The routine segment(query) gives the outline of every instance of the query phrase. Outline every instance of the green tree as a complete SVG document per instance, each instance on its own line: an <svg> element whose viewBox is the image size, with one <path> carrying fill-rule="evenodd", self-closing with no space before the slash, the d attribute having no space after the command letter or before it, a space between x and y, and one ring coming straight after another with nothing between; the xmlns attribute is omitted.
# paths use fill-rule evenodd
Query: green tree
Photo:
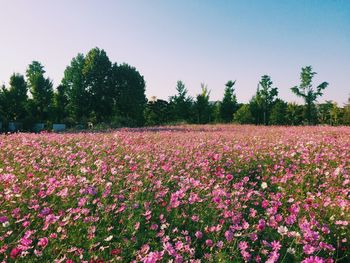
<svg viewBox="0 0 350 263"><path fill-rule="evenodd" d="M28 67L26 74L29 87L32 97L32 104L31 102L33 112L36 120L39 121L47 121L49 118L52 109L53 89L52 81L48 78L45 78L44 75L45 71L43 66L37 61L33 61Z"/></svg>
<svg viewBox="0 0 350 263"><path fill-rule="evenodd" d="M322 103L316 106L318 106L318 122L322 124L326 124L330 125L331 123L331 111L333 107L333 102L331 101L327 101L324 103Z"/></svg>
<svg viewBox="0 0 350 263"><path fill-rule="evenodd" d="M275 87L274 89L272 86L273 83L270 76L266 75L263 75L259 83L258 88L257 95L258 99L258 103L260 107L263 114L263 124L268 125L269 115L272 107L278 94L278 89Z"/></svg>
<svg viewBox="0 0 350 263"><path fill-rule="evenodd" d="M194 104L195 109L197 122L199 124L203 124L208 123L212 120L210 118L211 114L210 109L211 109L209 101L210 92L207 87L208 86L203 83L201 83L201 93L197 95L195 105Z"/></svg>
<svg viewBox="0 0 350 263"><path fill-rule="evenodd" d="M118 115L131 121L136 123L136 125L141 126L144 124L144 111L146 106L147 100L145 94L145 82L143 76L137 71L135 67L125 64L120 65L114 64L112 69L113 73L113 89L112 93L114 97L115 110Z"/></svg>
<svg viewBox="0 0 350 263"><path fill-rule="evenodd" d="M89 95L86 89L85 84L85 79L83 74L83 70L85 62L85 58L83 54L79 53L77 56L72 59L70 65L66 67L63 78L60 84L66 89L67 99L67 110L69 115L75 123L86 122L90 114Z"/></svg>
<svg viewBox="0 0 350 263"><path fill-rule="evenodd" d="M276 125L283 125L287 124L287 120L286 116L287 114L287 110L288 104L284 101L280 99L276 99L276 100L273 106L272 105L271 113L269 117L269 124Z"/></svg>
<svg viewBox="0 0 350 263"><path fill-rule="evenodd" d="M253 122L251 122L257 125L262 124L264 123L264 119L263 104L262 98L259 91L259 88L258 88L256 93L250 100L248 106L249 104L249 110L250 110Z"/></svg>
<svg viewBox="0 0 350 263"><path fill-rule="evenodd" d="M56 92L54 94L53 105L54 103L54 113L53 120L56 122L63 122L66 117L68 116L67 107L68 103L67 90L65 86L63 85L59 85L57 88Z"/></svg>
<svg viewBox="0 0 350 263"><path fill-rule="evenodd" d="M220 106L220 115L222 120L226 123L232 122L234 112L237 110L237 101L236 96L234 93L234 86L236 82L236 81L229 80L226 84L225 86L226 86L223 99Z"/></svg>
<svg viewBox="0 0 350 263"><path fill-rule="evenodd" d="M113 94L114 90L112 84L111 75L112 71L112 65L105 51L96 47L88 52L85 58L84 65L82 72L84 77L84 81L85 91L87 92L89 100L89 108L90 106L92 120L98 123L106 121L110 121L113 113Z"/></svg>
<svg viewBox="0 0 350 263"><path fill-rule="evenodd" d="M303 98L305 105L305 116L307 121L309 125L311 124L315 124L316 120L315 118L316 116L315 111L316 107L315 106L315 102L317 98L323 95L323 90L328 86L328 82L323 82L319 85L315 89L312 84L312 80L315 74L317 73L313 71L311 66L303 67L301 72L300 77L301 82L299 86L291 87L292 92L296 94L299 97Z"/></svg>
<svg viewBox="0 0 350 263"><path fill-rule="evenodd" d="M288 103L286 116L287 118L287 124L292 125L301 125L303 121L303 106L299 105L295 103Z"/></svg>
<svg viewBox="0 0 350 263"><path fill-rule="evenodd" d="M148 102L144 112L145 118L145 124L149 126L160 125L164 124L169 123L170 119L170 113L169 104L166 100L155 99Z"/></svg>
<svg viewBox="0 0 350 263"><path fill-rule="evenodd" d="M341 115L341 111L336 102L333 102L332 105L332 107L330 111L331 123L333 125L339 125L340 123L341 117L340 119Z"/></svg>
<svg viewBox="0 0 350 263"><path fill-rule="evenodd" d="M254 123L254 120L250 109L250 105L248 104L242 104L237 111L234 116L234 121L241 124L250 124Z"/></svg>
<svg viewBox="0 0 350 263"><path fill-rule="evenodd" d="M169 102L170 100L170 105L172 117L173 121L180 122L184 121L188 122L190 121L192 104L192 99L191 97L187 95L187 90L184 83L180 80L178 81L177 82L176 88L177 94L175 95L170 97Z"/></svg>
<svg viewBox="0 0 350 263"><path fill-rule="evenodd" d="M348 99L348 102L344 105L343 112L342 120L342 124L346 125L350 125L350 96Z"/></svg>
<svg viewBox="0 0 350 263"><path fill-rule="evenodd" d="M9 89L7 89L3 85L1 103L3 107L4 114L8 120L17 121L21 121L25 118L27 113L26 110L28 98L27 93L28 88L23 75L17 74L14 73L10 78L9 86L10 85Z"/></svg>

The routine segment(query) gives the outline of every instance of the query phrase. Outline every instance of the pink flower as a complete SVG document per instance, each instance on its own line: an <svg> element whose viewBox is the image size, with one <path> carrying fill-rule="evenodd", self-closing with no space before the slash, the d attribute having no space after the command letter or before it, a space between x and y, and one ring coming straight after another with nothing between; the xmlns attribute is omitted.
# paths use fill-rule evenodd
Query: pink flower
<svg viewBox="0 0 350 263"><path fill-rule="evenodd" d="M8 221L8 218L5 216L0 216L0 223L4 223Z"/></svg>
<svg viewBox="0 0 350 263"><path fill-rule="evenodd" d="M244 251L249 247L247 242L245 241L241 241L238 246L241 251Z"/></svg>
<svg viewBox="0 0 350 263"><path fill-rule="evenodd" d="M229 242L233 240L233 232L229 230L225 231L225 234L224 234L227 241Z"/></svg>
<svg viewBox="0 0 350 263"><path fill-rule="evenodd" d="M325 263L326 261L324 259L317 256L313 256L309 257L303 260L302 263Z"/></svg>
<svg viewBox="0 0 350 263"><path fill-rule="evenodd" d="M308 244L304 246L303 249L304 253L309 255L314 253L316 251L315 247L312 246Z"/></svg>
<svg viewBox="0 0 350 263"><path fill-rule="evenodd" d="M281 247L280 241L273 241L272 243L271 241L271 246L274 251L279 251L280 250L282 246Z"/></svg>
<svg viewBox="0 0 350 263"><path fill-rule="evenodd" d="M13 248L10 253L10 257L13 259L14 259L19 256L19 255L22 251L21 249L17 248Z"/></svg>
<svg viewBox="0 0 350 263"><path fill-rule="evenodd" d="M207 239L205 243L208 247L214 246L213 245L213 241L211 239Z"/></svg>
<svg viewBox="0 0 350 263"><path fill-rule="evenodd" d="M233 179L233 175L231 174L227 174L226 177L227 180L230 181Z"/></svg>
<svg viewBox="0 0 350 263"><path fill-rule="evenodd" d="M264 209L268 207L269 203L267 200L263 200L262 204L261 204Z"/></svg>
<svg viewBox="0 0 350 263"><path fill-rule="evenodd" d="M38 244L36 244L44 249L48 244L48 238L46 237L42 237L44 238L40 238Z"/></svg>
<svg viewBox="0 0 350 263"><path fill-rule="evenodd" d="M262 231L263 230L265 229L266 223L264 219L260 219L258 223L258 230Z"/></svg>
<svg viewBox="0 0 350 263"><path fill-rule="evenodd" d="M197 231L195 234L195 236L198 238L196 239L200 239L204 236L203 235L201 231Z"/></svg>

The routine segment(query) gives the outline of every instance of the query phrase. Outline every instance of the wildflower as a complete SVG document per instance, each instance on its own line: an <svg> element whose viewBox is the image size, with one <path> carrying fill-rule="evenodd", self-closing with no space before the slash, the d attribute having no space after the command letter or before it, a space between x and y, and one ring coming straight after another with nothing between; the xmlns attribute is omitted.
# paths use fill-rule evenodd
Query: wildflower
<svg viewBox="0 0 350 263"><path fill-rule="evenodd" d="M46 237L42 238L40 238L38 244L36 244L44 249L48 244L48 238Z"/></svg>
<svg viewBox="0 0 350 263"><path fill-rule="evenodd" d="M281 247L280 241L273 241L272 243L271 241L271 246L274 251L279 251L280 250L282 246Z"/></svg>
<svg viewBox="0 0 350 263"><path fill-rule="evenodd" d="M266 189L268 186L266 182L262 182L261 187L262 189Z"/></svg>
<svg viewBox="0 0 350 263"><path fill-rule="evenodd" d="M200 239L204 236L203 235L201 231L197 231L195 234L196 238Z"/></svg>
<svg viewBox="0 0 350 263"><path fill-rule="evenodd" d="M324 259L317 256L313 256L309 257L303 260L302 263L325 263L326 261Z"/></svg>
<svg viewBox="0 0 350 263"><path fill-rule="evenodd" d="M14 259L19 256L19 255L22 251L21 249L17 248L13 248L10 253L10 257L13 259Z"/></svg>
<svg viewBox="0 0 350 263"><path fill-rule="evenodd" d="M233 232L229 230L225 231L225 234L224 234L227 241L229 242L233 240Z"/></svg>
<svg viewBox="0 0 350 263"><path fill-rule="evenodd" d="M112 235L108 236L108 237L103 240L107 242L108 242L112 240L113 236L114 235Z"/></svg>
<svg viewBox="0 0 350 263"><path fill-rule="evenodd" d="M4 223L8 222L8 218L5 216L0 216L0 223Z"/></svg>
<svg viewBox="0 0 350 263"><path fill-rule="evenodd" d="M205 242L208 247L214 246L213 245L213 241L211 239L207 239L206 242Z"/></svg>
<svg viewBox="0 0 350 263"><path fill-rule="evenodd" d="M290 247L287 249L287 253L294 255L296 251L295 250L294 248Z"/></svg>
<svg viewBox="0 0 350 263"><path fill-rule="evenodd" d="M304 245L303 249L304 253L309 255L314 253L316 251L315 247L312 246L307 244L308 245Z"/></svg>
<svg viewBox="0 0 350 263"><path fill-rule="evenodd" d="M285 236L288 232L288 228L284 226L279 226L277 229L278 233L283 236L284 234Z"/></svg>

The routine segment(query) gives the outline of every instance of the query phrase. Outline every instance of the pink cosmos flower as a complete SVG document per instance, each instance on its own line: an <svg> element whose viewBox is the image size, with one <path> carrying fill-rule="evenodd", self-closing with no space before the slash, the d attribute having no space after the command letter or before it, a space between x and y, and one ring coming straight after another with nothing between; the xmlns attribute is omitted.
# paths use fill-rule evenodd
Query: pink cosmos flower
<svg viewBox="0 0 350 263"><path fill-rule="evenodd" d="M211 239L207 239L205 242L205 244L209 247L213 246L213 241Z"/></svg>
<svg viewBox="0 0 350 263"><path fill-rule="evenodd" d="M17 248L13 248L10 253L10 257L13 259L14 259L19 256L19 255L22 251L22 250L16 247Z"/></svg>
<svg viewBox="0 0 350 263"><path fill-rule="evenodd" d="M43 248L44 249L48 244L48 238L46 237L42 237L44 238L40 238L37 245Z"/></svg>
<svg viewBox="0 0 350 263"><path fill-rule="evenodd" d="M317 256L313 256L309 257L303 260L302 263L325 263L326 261L324 259Z"/></svg>
<svg viewBox="0 0 350 263"><path fill-rule="evenodd" d="M196 238L200 239L204 236L203 235L201 231L197 231L195 234Z"/></svg>
<svg viewBox="0 0 350 263"><path fill-rule="evenodd" d="M312 246L308 244L306 245L304 245L303 249L304 253L308 255L312 254L316 251L315 247Z"/></svg>

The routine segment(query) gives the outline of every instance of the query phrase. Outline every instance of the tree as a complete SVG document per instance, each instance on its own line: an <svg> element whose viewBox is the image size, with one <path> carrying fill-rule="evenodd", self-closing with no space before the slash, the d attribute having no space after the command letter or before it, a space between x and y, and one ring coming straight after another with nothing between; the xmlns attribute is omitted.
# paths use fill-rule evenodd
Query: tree
<svg viewBox="0 0 350 263"><path fill-rule="evenodd" d="M85 79L83 74L83 70L85 62L85 58L83 54L79 53L77 56L72 59L70 65L66 67L64 72L64 76L60 84L65 87L67 96L67 109L68 113L72 118L75 122L79 123L87 120L90 114L90 109L89 104L90 98L85 86Z"/></svg>
<svg viewBox="0 0 350 263"><path fill-rule="evenodd" d="M203 124L211 122L210 117L211 113L210 110L211 106L210 108L209 98L210 92L207 87L208 86L203 83L201 83L201 93L197 95L195 104L195 108L197 121L198 124Z"/></svg>
<svg viewBox="0 0 350 263"><path fill-rule="evenodd" d="M147 100L145 94L145 82L143 76L137 71L135 67L125 64L120 65L114 64L112 70L113 78L113 91L115 110L118 115L124 118L130 119L132 121L136 123L136 125L140 126L144 124L144 112Z"/></svg>
<svg viewBox="0 0 350 263"><path fill-rule="evenodd" d="M303 106L299 105L295 103L288 103L286 115L287 117L287 124L292 125L301 125L303 121Z"/></svg>
<svg viewBox="0 0 350 263"><path fill-rule="evenodd" d="M333 125L339 125L340 123L340 116L341 112L339 107L338 106L336 102L333 102L332 105L332 107L330 111L331 123Z"/></svg>
<svg viewBox="0 0 350 263"><path fill-rule="evenodd" d="M250 108L250 105L248 104L244 104L239 108L234 116L234 121L239 123L242 124L252 124L254 121Z"/></svg>
<svg viewBox="0 0 350 263"><path fill-rule="evenodd" d="M189 122L190 120L192 103L192 99L191 97L187 95L187 90L184 83L180 80L177 83L176 87L177 93L176 95L170 97L169 101L172 114L172 119L177 122L180 121L184 121Z"/></svg>
<svg viewBox="0 0 350 263"><path fill-rule="evenodd" d="M54 121L58 122L62 122L67 116L68 115L67 110L68 100L66 87L64 85L60 85L57 87L57 91L54 94L53 105L54 103L54 115L53 117Z"/></svg>
<svg viewBox="0 0 350 263"><path fill-rule="evenodd" d="M311 124L315 124L315 102L317 98L323 95L323 90L328 86L328 82L323 82L314 89L312 84L312 80L315 74L318 74L312 71L312 66L303 67L301 72L300 77L301 82L299 86L295 86L291 88L292 92L296 94L299 97L303 98L305 105L305 116L307 120L309 125Z"/></svg>
<svg viewBox="0 0 350 263"><path fill-rule="evenodd" d="M233 86L235 85L236 81L229 80L226 84L225 86L226 86L223 99L220 106L220 115L222 120L226 123L232 122L234 112L237 110L237 101L236 96L234 93L234 88Z"/></svg>
<svg viewBox="0 0 350 263"><path fill-rule="evenodd" d="M153 100L149 101L147 105L144 113L145 117L145 124L149 126L160 125L168 123L170 121L169 117L170 117L169 107L169 103L167 101L158 99L159 100Z"/></svg>
<svg viewBox="0 0 350 263"><path fill-rule="evenodd" d="M324 124L331 124L331 111L333 107L333 102L331 101L327 101L324 103L322 103L318 105L318 119L319 123Z"/></svg>
<svg viewBox="0 0 350 263"><path fill-rule="evenodd" d="M280 99L276 99L276 100L273 106L272 105L271 113L269 117L269 124L276 125L283 125L287 124L287 118L286 120L287 110L288 104L284 101Z"/></svg>
<svg viewBox="0 0 350 263"><path fill-rule="evenodd" d="M272 88L273 83L270 76L266 75L263 75L258 85L257 97L258 99L257 101L262 111L263 115L263 122L266 126L268 124L269 116L271 109L278 94L278 90L276 87Z"/></svg>
<svg viewBox="0 0 350 263"><path fill-rule="evenodd" d="M88 52L85 58L84 65L82 72L84 77L84 81L85 91L87 92L89 100L89 105L91 112L92 116L92 120L98 122L108 121L111 119L113 111L113 92L114 92L112 84L111 75L112 65L105 51L100 49L96 47Z"/></svg>
<svg viewBox="0 0 350 263"><path fill-rule="evenodd" d="M350 125L350 98L349 96L347 104L344 105L343 112L342 123L346 125Z"/></svg>
<svg viewBox="0 0 350 263"><path fill-rule="evenodd" d="M257 89L257 91L255 95L251 98L248 105L249 105L249 109L251 113L252 119L254 124L258 125L259 124L263 124L264 122L264 115L262 107L263 102L262 101L262 97L260 96L259 89Z"/></svg>
<svg viewBox="0 0 350 263"><path fill-rule="evenodd" d="M6 89L4 85L2 89L1 103L3 107L4 114L8 120L17 121L23 120L26 116L26 112L27 102L28 98L27 93L28 88L23 75L17 74L14 73L10 78L9 86L10 85L9 89Z"/></svg>
<svg viewBox="0 0 350 263"><path fill-rule="evenodd" d="M48 121L52 107L53 89L52 81L48 78L45 78L44 75L45 71L43 66L37 61L33 61L28 67L26 74L30 90L32 97L31 103L33 112L35 117L37 121Z"/></svg>

